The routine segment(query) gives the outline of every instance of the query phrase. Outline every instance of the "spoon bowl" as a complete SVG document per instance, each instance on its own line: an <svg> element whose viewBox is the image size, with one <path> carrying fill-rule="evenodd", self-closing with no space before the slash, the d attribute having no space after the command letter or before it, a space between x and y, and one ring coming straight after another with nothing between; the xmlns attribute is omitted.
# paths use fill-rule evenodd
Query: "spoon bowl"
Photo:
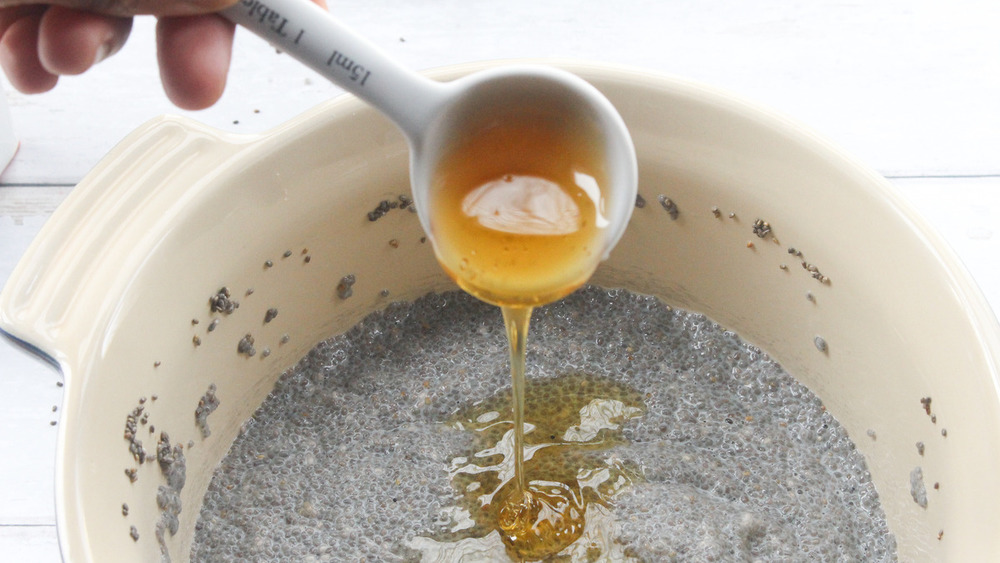
<svg viewBox="0 0 1000 563"><path fill-rule="evenodd" d="M544 302L563 290L552 289L558 285L583 283L621 238L630 219L637 192L637 163L633 143L622 118L608 100L593 86L569 72L539 65L492 68L448 83L435 82L402 66L314 4L304 0L242 0L221 14L242 25L384 113L406 134L410 149L411 188L416 211L441 263L458 280L458 258L450 257L440 235L447 229L436 220L435 210L447 204L437 195L447 174L445 162L454 167L460 147L505 135L507 140L494 142L471 166L499 178L522 174L551 179L552 172L542 162L561 161L562 174L593 202L592 218L582 217L579 222L594 221L599 230L587 243L587 257L578 261L579 271L546 280L521 291L534 291ZM560 143L527 143L523 128L543 129ZM533 198L534 206L552 210L554 204Z"/></svg>
<svg viewBox="0 0 1000 563"><path fill-rule="evenodd" d="M433 236L435 230L431 220L432 187L434 175L451 148L468 140L493 134L505 124L548 123L576 139L573 145L580 155L555 155L577 160L589 160L592 167L601 171L604 180L599 200L600 213L607 222L603 227L603 246L599 257L604 260L625 231L636 199L637 167L634 147L626 126L613 106L598 90L576 75L552 67L522 65L499 67L478 72L441 86L446 90L448 101L417 135L408 135L411 151L411 177L417 210L423 226ZM514 143L501 159L506 166L517 167L517 161L530 158L520 144Z"/></svg>

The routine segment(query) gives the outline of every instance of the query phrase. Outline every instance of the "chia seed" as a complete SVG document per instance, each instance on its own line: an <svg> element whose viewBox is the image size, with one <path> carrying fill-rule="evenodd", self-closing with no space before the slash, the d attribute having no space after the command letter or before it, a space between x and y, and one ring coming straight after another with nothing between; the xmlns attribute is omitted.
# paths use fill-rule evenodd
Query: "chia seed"
<svg viewBox="0 0 1000 563"><path fill-rule="evenodd" d="M206 438L210 436L211 432L208 422L208 416L217 409L220 403L216 395L216 384L211 384L206 392L199 401L194 414L195 418L195 425L199 428L202 438ZM168 445L170 440L167 440Z"/></svg>
<svg viewBox="0 0 1000 563"><path fill-rule="evenodd" d="M213 312L218 312L226 315L230 314L239 307L239 302L232 299L230 290L226 287L222 287L218 292L209 299L210 310Z"/></svg>
<svg viewBox="0 0 1000 563"><path fill-rule="evenodd" d="M352 274L348 274L341 279L336 288L337 296L344 301L353 295L353 286L356 282L356 277Z"/></svg>
<svg viewBox="0 0 1000 563"><path fill-rule="evenodd" d="M143 447L141 440L134 439L130 441L129 450L135 460L140 464L144 463L146 458L146 452Z"/></svg>
<svg viewBox="0 0 1000 563"><path fill-rule="evenodd" d="M920 399L920 402L924 409L926 414L929 416L932 414L931 409L931 401L932 401L931 397L925 397Z"/></svg>
<svg viewBox="0 0 1000 563"><path fill-rule="evenodd" d="M156 502L161 514L155 528L155 535L161 551L161 561L170 562L165 532L169 531L172 537L179 530L179 521L178 517L182 509L180 494L186 482L186 463L182 446L178 444L171 448L170 439L166 432L162 432L157 447L157 455L161 471L167 482L166 486L161 484L157 489Z"/></svg>
<svg viewBox="0 0 1000 563"><path fill-rule="evenodd" d="M248 333L239 341L237 348L238 354L245 355L248 357L253 357L256 353L254 346L254 339L252 335Z"/></svg>
<svg viewBox="0 0 1000 563"><path fill-rule="evenodd" d="M679 215L679 210L674 202L669 198L662 194L658 195L658 200L663 208L667 211L672 220L676 220Z"/></svg>
<svg viewBox="0 0 1000 563"><path fill-rule="evenodd" d="M922 469L918 466L911 471L910 478L910 490L913 500L922 508L927 508L928 502L926 488L923 479Z"/></svg>
<svg viewBox="0 0 1000 563"><path fill-rule="evenodd" d="M392 206L389 200L382 200L373 210L367 213L367 217L370 222L374 222L385 216L392 208Z"/></svg>
<svg viewBox="0 0 1000 563"><path fill-rule="evenodd" d="M264 319L265 324L270 322L278 316L278 310L275 308L269 308L266 312Z"/></svg>
<svg viewBox="0 0 1000 563"><path fill-rule="evenodd" d="M764 221L761 219L757 219L754 223L752 229L754 234L760 238L766 238L771 232L771 228L768 222Z"/></svg>

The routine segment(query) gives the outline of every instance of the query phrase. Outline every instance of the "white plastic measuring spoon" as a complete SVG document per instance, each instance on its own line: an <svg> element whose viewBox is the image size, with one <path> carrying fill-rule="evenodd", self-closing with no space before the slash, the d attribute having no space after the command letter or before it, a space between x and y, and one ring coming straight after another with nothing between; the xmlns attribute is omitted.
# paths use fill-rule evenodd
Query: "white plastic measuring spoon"
<svg viewBox="0 0 1000 563"><path fill-rule="evenodd" d="M442 161L456 143L490 133L500 123L519 120L548 120L569 125L597 157L605 179L598 192L595 185L579 186L595 201L602 229L595 261L605 258L623 234L634 207L637 190L637 166L634 148L625 124L610 102L594 87L571 73L544 66L511 66L482 71L451 82L439 83L407 69L378 50L375 46L334 19L328 12L305 0L241 0L221 13L243 26L383 112L404 132L410 147L410 168L413 197L421 223L434 244L440 260L442 255L434 231L432 186Z"/></svg>

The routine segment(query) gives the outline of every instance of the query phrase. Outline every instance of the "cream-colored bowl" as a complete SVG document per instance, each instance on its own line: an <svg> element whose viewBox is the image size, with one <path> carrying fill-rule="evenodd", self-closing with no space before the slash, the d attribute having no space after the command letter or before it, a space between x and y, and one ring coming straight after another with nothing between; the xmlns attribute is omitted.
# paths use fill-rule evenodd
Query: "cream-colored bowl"
<svg viewBox="0 0 1000 563"><path fill-rule="evenodd" d="M145 450L152 453L161 430L185 447L186 473L177 535L164 534L166 548L175 560L187 559L201 500L214 468L280 374L318 342L350 327L384 304L454 287L438 267L414 214L394 208L374 223L366 216L381 203L408 193L407 150L403 138L383 117L354 99L343 96L261 136L230 136L181 118L158 118L130 135L82 181L41 232L0 294L0 329L53 359L65 374L66 386L57 462L57 514L62 555L71 562L148 561L159 557L157 490L167 483L158 463L138 463L124 434L128 417L145 397L136 425ZM781 117L692 82L626 69L571 63L565 66L597 85L619 109L632 131L639 156L642 207L636 210L627 234L593 281L658 296L670 304L705 313L762 347L822 398L865 453L903 560L985 561L1000 553L1000 326L954 256L884 181L811 133ZM207 417L213 433L203 439L194 412L213 383L221 405ZM209 298L225 285L241 306L230 315L209 312ZM912 500L910 474L921 466L929 497L925 509ZM254 337L255 356L238 353L238 342L248 333ZM674 220L657 201L661 194L674 201L680 213ZM755 220L767 221L773 232L762 239L753 232ZM438 73L445 79L485 66L470 65ZM347 299L338 285L351 274L356 280ZM280 312L270 323L263 320L270 307ZM934 421L921 403L928 396Z"/></svg>

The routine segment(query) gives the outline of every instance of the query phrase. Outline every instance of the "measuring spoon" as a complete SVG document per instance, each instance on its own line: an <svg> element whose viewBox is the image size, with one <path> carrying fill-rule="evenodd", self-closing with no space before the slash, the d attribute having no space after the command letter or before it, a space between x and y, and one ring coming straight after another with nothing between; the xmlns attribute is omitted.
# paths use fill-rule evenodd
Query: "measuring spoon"
<svg viewBox="0 0 1000 563"><path fill-rule="evenodd" d="M543 118L565 123L584 136L602 160L606 185L601 186L599 207L605 221L600 259L605 259L625 230L635 202L637 190L637 166L634 148L625 124L610 102L593 86L573 74L552 67L527 65L492 68L446 83L434 81L404 67L338 21L325 10L306 0L242 0L220 12L384 113L404 132L410 146L410 173L413 198L422 226L434 243L435 232L430 208L433 177L446 153L457 142L489 133L495 125L510 120Z"/></svg>

